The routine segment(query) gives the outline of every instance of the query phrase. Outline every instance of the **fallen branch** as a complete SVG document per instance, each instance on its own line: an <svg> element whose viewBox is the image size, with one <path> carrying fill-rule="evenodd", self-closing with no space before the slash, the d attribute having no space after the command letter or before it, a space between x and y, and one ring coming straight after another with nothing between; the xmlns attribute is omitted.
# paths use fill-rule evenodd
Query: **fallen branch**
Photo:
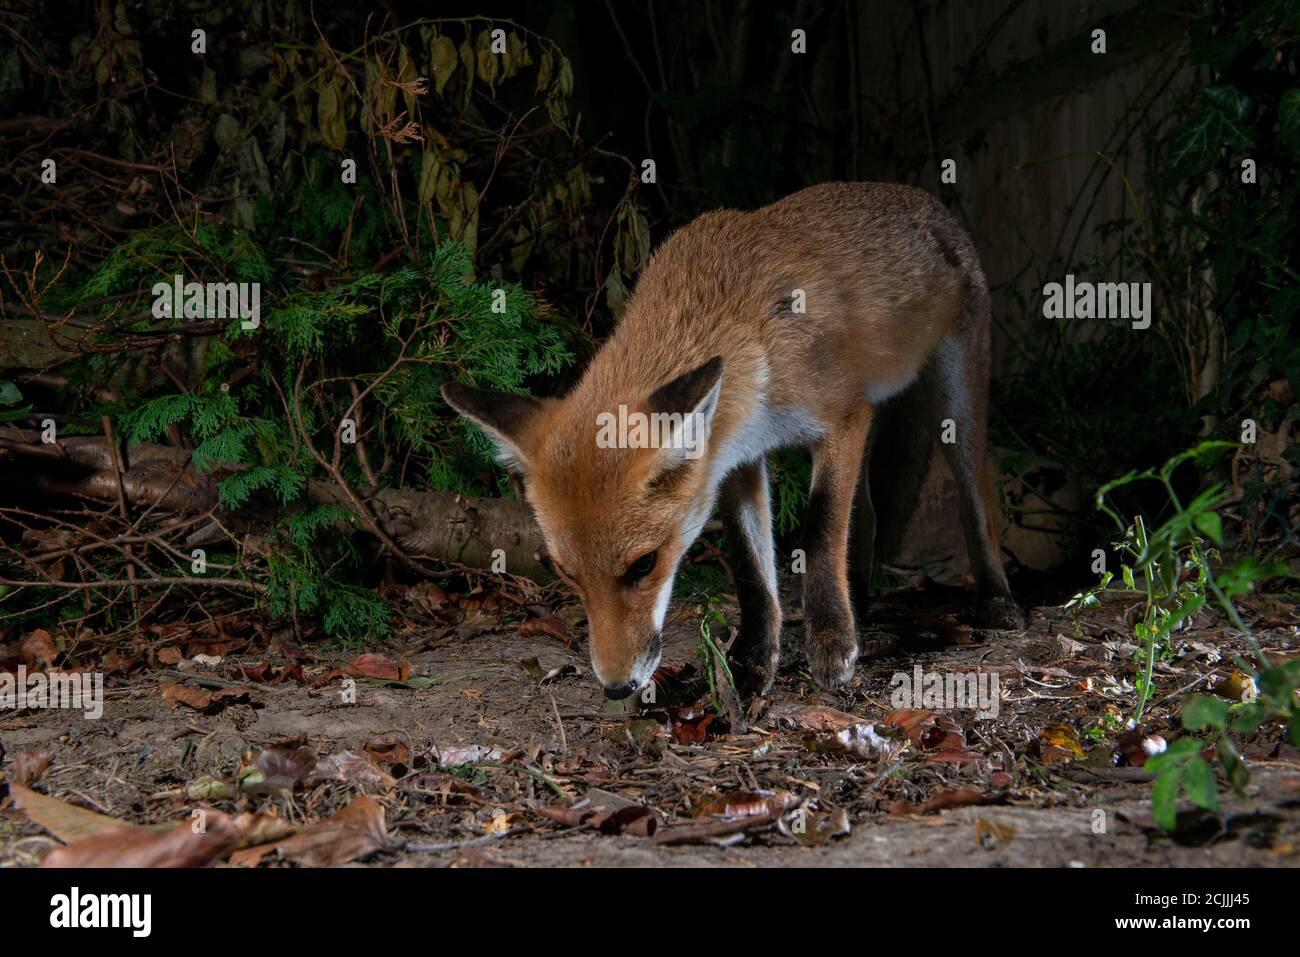
<svg viewBox="0 0 1300 957"><path fill-rule="evenodd" d="M354 508L354 496L365 504L379 529L408 555L479 569L492 569L495 549L504 553L506 574L544 582L553 580L537 557L543 541L525 504L507 499L472 498L454 493L385 488L366 496L350 495L334 483L312 480L306 490L310 502ZM185 515L213 512L213 521L189 534L186 545L201 545L230 531L239 534L270 527L284 515L283 509L274 504L250 505L231 512L220 505L217 486L235 470L195 471L189 451L144 442L127 450L122 462L121 485L129 505ZM6 456L26 460L18 468L26 481L48 494L77 496L117 504L118 479L104 438L95 436L66 436L54 445L42 444L36 430L0 430L0 471Z"/></svg>

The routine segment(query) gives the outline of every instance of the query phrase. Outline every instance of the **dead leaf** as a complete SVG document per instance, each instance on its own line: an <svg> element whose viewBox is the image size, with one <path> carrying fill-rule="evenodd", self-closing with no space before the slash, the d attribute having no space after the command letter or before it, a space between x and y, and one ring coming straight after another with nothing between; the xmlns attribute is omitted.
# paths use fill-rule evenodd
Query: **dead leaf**
<svg viewBox="0 0 1300 957"><path fill-rule="evenodd" d="M600 810L586 823L592 828L606 834L626 834L638 837L653 838L659 829L659 818L651 808L637 805L609 810Z"/></svg>
<svg viewBox="0 0 1300 957"><path fill-rule="evenodd" d="M58 650L48 631L41 629L36 629L23 639L20 646L20 652L31 657L34 662L40 662L48 668L53 665L59 654Z"/></svg>
<svg viewBox="0 0 1300 957"><path fill-rule="evenodd" d="M319 760L303 782L305 786L310 787L320 783L334 781L351 781L386 789L394 786L397 782L393 777L373 764L370 760L351 751L344 751Z"/></svg>
<svg viewBox="0 0 1300 957"><path fill-rule="evenodd" d="M407 681L410 675L410 662L396 662L379 653L366 653L357 656L347 666L348 673L355 677L365 677L390 681Z"/></svg>
<svg viewBox="0 0 1300 957"><path fill-rule="evenodd" d="M319 760L316 748L295 740L267 748L253 754L246 754L237 773L237 779L242 790L255 794L275 794L291 792L315 770Z"/></svg>
<svg viewBox="0 0 1300 957"><path fill-rule="evenodd" d="M792 814L781 817L778 821L778 830L784 835L807 847L821 846L837 836L848 836L851 830L848 814L843 808L832 808L817 812L800 807Z"/></svg>
<svg viewBox="0 0 1300 957"><path fill-rule="evenodd" d="M976 840L984 848L991 849L999 845L1010 841L1016 833L1016 829L1010 825L981 819L976 821Z"/></svg>
<svg viewBox="0 0 1300 957"><path fill-rule="evenodd" d="M865 720L854 715L825 706L788 705L773 709L773 716L780 726L792 729L823 733L837 732L861 724L866 724Z"/></svg>
<svg viewBox="0 0 1300 957"><path fill-rule="evenodd" d="M865 760L876 760L888 757L900 748L902 742L880 735L873 724L858 723L834 733L814 740L815 751L824 752L849 754Z"/></svg>
<svg viewBox="0 0 1300 957"><path fill-rule="evenodd" d="M14 780L20 785L29 787L37 782L50 765L49 753L42 751L35 752L21 752L14 755Z"/></svg>
<svg viewBox="0 0 1300 957"><path fill-rule="evenodd" d="M566 648L572 648L573 640L569 633L566 622L557 616L552 615L543 618L523 620L517 627L517 634L521 637L549 636L562 642Z"/></svg>
<svg viewBox="0 0 1300 957"><path fill-rule="evenodd" d="M778 820L783 813L799 803L799 798L787 792L739 792L718 799L705 807L695 821L662 830L655 837L654 842L664 844L708 843L720 838L769 825Z"/></svg>
<svg viewBox="0 0 1300 957"><path fill-rule="evenodd" d="M184 822L163 830L126 825L101 830L68 846L50 851L41 862L43 867L86 867L175 868L208 866L223 856L239 842L240 830L230 818L220 812L208 811L202 815L202 828L197 832L190 822Z"/></svg>
<svg viewBox="0 0 1300 957"><path fill-rule="evenodd" d="M1039 756L1043 764L1057 764L1083 758L1084 753L1076 732L1068 725L1058 724L1046 727L1041 731L1036 743L1038 748Z"/></svg>
<svg viewBox="0 0 1300 957"><path fill-rule="evenodd" d="M164 700L174 708L182 704L199 711L219 710L225 704L248 699L248 689L230 688L215 689L211 691L181 683L170 683L163 686L161 690Z"/></svg>
<svg viewBox="0 0 1300 957"><path fill-rule="evenodd" d="M706 739L709 726L716 716L709 707L698 704L690 707L669 707L671 735L674 741L680 744L701 743Z"/></svg>
<svg viewBox="0 0 1300 957"><path fill-rule="evenodd" d="M972 789L965 788L940 793L919 805L912 804L904 800L896 801L889 806L888 813L892 816L927 815L943 810L965 806L1001 803L1007 798L1005 794L990 795L981 793Z"/></svg>
<svg viewBox="0 0 1300 957"><path fill-rule="evenodd" d="M954 765L959 767L982 760L986 760L986 756L976 752L963 750L949 749L927 754L923 759L925 763Z"/></svg>
<svg viewBox="0 0 1300 957"><path fill-rule="evenodd" d="M390 733L372 737L364 743L363 749L373 763L400 776L410 764L411 758L406 736L399 733Z"/></svg>
<svg viewBox="0 0 1300 957"><path fill-rule="evenodd" d="M557 804L539 806L534 809L537 813L550 820L567 827L575 827L579 826L592 817L599 813L598 809L585 801L573 806L568 806Z"/></svg>
<svg viewBox="0 0 1300 957"><path fill-rule="evenodd" d="M1258 697L1258 688L1253 678L1238 669L1234 669L1229 675L1221 679L1212 686L1214 693L1237 702L1252 702Z"/></svg>
<svg viewBox="0 0 1300 957"><path fill-rule="evenodd" d="M719 815L728 817L767 816L782 813L798 802L790 792L756 791L758 792L731 792L712 801L700 809L697 818L712 815Z"/></svg>
<svg viewBox="0 0 1300 957"><path fill-rule="evenodd" d="M505 833L511 830L522 817L520 812L497 812L485 826L485 834Z"/></svg>
<svg viewBox="0 0 1300 957"><path fill-rule="evenodd" d="M272 808L272 812L243 812L234 820L240 834L237 847L241 849L278 841L297 832L298 827L291 822L283 818Z"/></svg>
<svg viewBox="0 0 1300 957"><path fill-rule="evenodd" d="M385 848L388 841L383 807L374 799L360 794L351 803L329 818L312 825L303 832L276 842L248 848L232 854L231 863L246 866L254 866L270 853L281 859L312 867L332 866L347 863Z"/></svg>
<svg viewBox="0 0 1300 957"><path fill-rule="evenodd" d="M883 720L884 724L901 728L915 747L922 750L965 750L964 732L951 716L926 709L896 709L887 713Z"/></svg>
<svg viewBox="0 0 1300 957"><path fill-rule="evenodd" d="M496 763L502 760L503 752L498 748L492 748L480 745L470 745L461 747L455 746L448 747L439 751L437 755L439 767L448 767L475 764L485 761Z"/></svg>
<svg viewBox="0 0 1300 957"><path fill-rule="evenodd" d="M61 840L68 843L83 839L103 830L125 826L125 822L100 813L65 802L31 790L21 784L15 782L10 784L10 792L15 805L27 815L28 819L49 831Z"/></svg>

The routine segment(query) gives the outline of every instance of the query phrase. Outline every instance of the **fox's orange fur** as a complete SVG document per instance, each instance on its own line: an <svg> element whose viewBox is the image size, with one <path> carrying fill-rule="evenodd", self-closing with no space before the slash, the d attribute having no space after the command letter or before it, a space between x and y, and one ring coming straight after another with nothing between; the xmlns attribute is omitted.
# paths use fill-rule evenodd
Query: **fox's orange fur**
<svg viewBox="0 0 1300 957"><path fill-rule="evenodd" d="M808 661L816 678L830 685L848 681L858 654L849 585L851 517L857 497L854 560L858 598L863 598L873 559L877 508L909 509L943 419L954 420L958 442L945 449L961 490L962 517L985 617L1004 627L1019 619L1002 572L985 463L989 311L984 277L970 238L931 195L898 185L835 183L809 188L751 213L721 210L701 216L662 243L642 275L620 323L569 396L539 400L495 395L452 383L443 390L449 402L488 431L523 483L557 572L577 590L588 611L593 668L611 694L629 694L647 683L658 661L659 635L679 560L720 503L740 590L742 625L735 656L748 691L765 691L776 672L780 626L764 455L783 445L808 446L814 461L804 582ZM697 460L663 449L598 447L597 418L621 405L644 412L697 412L711 423L706 448ZM881 536L894 545L907 514L882 515ZM855 497L869 445L879 456ZM892 464L893 448L907 456Z"/></svg>

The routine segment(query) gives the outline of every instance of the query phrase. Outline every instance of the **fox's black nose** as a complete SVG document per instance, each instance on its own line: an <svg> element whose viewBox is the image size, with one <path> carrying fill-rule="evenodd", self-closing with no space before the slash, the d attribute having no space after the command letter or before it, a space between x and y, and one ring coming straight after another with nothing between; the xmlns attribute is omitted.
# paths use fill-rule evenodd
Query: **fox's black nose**
<svg viewBox="0 0 1300 957"><path fill-rule="evenodd" d="M604 685L604 694L607 699L616 700L625 699L631 695L636 689L636 684L632 680L624 683Z"/></svg>

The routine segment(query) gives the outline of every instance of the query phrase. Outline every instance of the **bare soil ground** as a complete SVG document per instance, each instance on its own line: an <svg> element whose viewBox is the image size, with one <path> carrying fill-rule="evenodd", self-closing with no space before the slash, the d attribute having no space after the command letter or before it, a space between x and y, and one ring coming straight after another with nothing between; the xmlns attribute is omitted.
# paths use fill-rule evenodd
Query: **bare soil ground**
<svg viewBox="0 0 1300 957"><path fill-rule="evenodd" d="M364 657L324 642L298 644L285 634L146 634L115 660L126 672L109 676L103 718L50 710L0 711L1 769L15 793L0 802L0 866L34 865L67 838L72 861L157 861L156 830L131 829L84 856L56 812L83 807L134 826L192 821L196 807L239 826L220 848L198 859L254 866L357 861L372 866L524 865L1131 866L1295 866L1300 863L1300 755L1270 727L1244 745L1253 776L1243 796L1224 791L1222 815L1187 810L1172 837L1153 825L1143 751L1178 736L1177 702L1192 690L1233 692L1231 655L1244 650L1218 621L1205 616L1177 635L1173 655L1157 666L1154 701L1140 729L1124 734L1136 668L1118 604L1092 609L1079 629L1055 606L1031 608L1025 632L978 636L962 621L967 597L958 590L930 587L891 591L877 604L864 638L889 651L861 662L853 685L833 694L816 688L803 671L801 627L791 602L780 681L747 728L695 702L701 691L697 607L679 603L668 630L658 702L636 710L608 710L586 661L585 624L573 609L547 608L520 632L509 614L469 615L454 627L417 626ZM996 674L1000 690L997 716L980 720L972 710L896 709L890 682L918 665L927 672ZM1266 650L1297 651L1296 606L1275 596L1253 596L1243 604ZM33 657L31 644L14 637L10 661ZM332 826L329 817L342 810L364 834ZM344 701L348 674L355 677L356 701ZM41 793L63 803L34 808ZM397 682L364 677L389 670Z"/></svg>

